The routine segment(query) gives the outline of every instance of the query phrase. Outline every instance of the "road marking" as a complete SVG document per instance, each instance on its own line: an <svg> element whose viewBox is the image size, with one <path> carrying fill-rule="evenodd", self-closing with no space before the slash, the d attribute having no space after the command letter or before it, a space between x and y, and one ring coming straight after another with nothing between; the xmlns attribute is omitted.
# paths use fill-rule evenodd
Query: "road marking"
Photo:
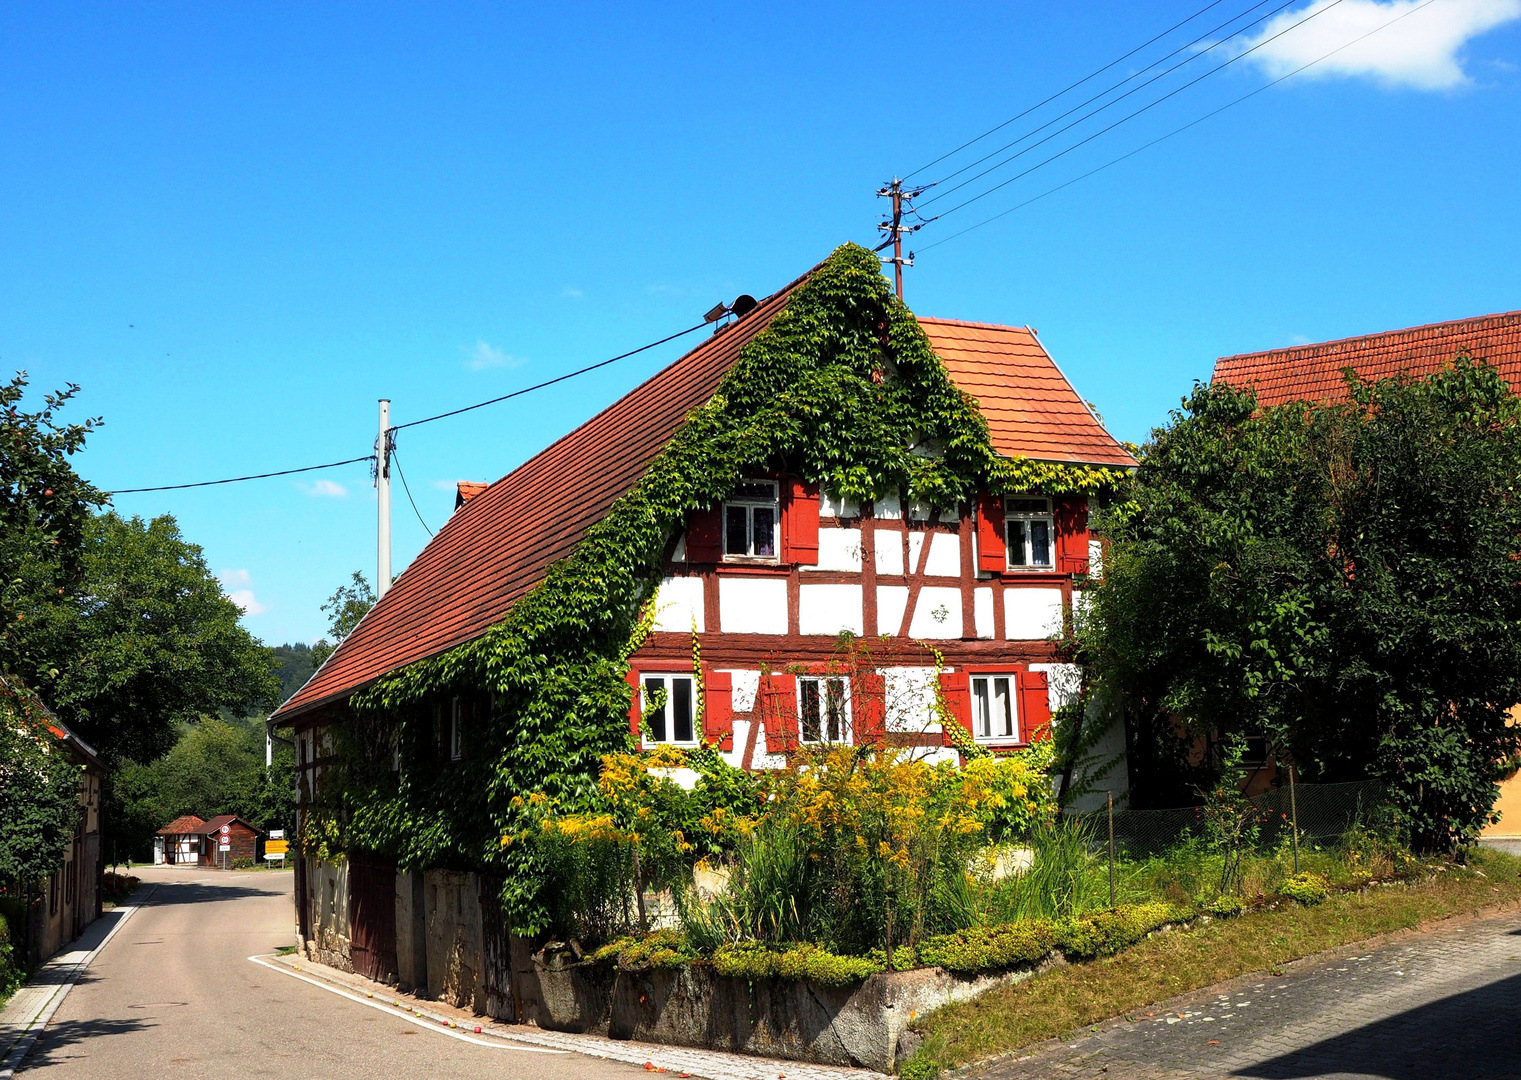
<svg viewBox="0 0 1521 1080"><path fill-rule="evenodd" d="M416 1019L411 1012L400 1012L380 1002L363 998L324 981L301 974L257 955L248 957L251 962L336 994L354 1002L373 1008L410 1024L415 1024ZM540 1053L562 1055L570 1052L561 1050L514 1043L505 1038L488 1040L480 1039L446 1027L426 1025L423 1029L484 1047L533 1053Z"/></svg>

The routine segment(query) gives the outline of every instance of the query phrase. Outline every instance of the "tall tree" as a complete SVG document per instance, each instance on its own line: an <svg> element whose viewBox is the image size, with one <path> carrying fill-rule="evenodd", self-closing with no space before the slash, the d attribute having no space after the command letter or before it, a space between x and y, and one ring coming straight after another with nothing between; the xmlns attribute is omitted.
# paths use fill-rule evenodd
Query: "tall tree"
<svg viewBox="0 0 1521 1080"><path fill-rule="evenodd" d="M350 583L340 585L320 608L329 618L329 632L333 640L320 639L311 647L312 659L315 666L320 666L357 625L376 602L376 597L369 583L360 571L354 571Z"/></svg>
<svg viewBox="0 0 1521 1080"><path fill-rule="evenodd" d="M1516 752L1521 731L1509 725L1507 711L1521 700L1521 503L1521 403L1491 367L1460 357L1451 368L1426 379L1352 383L1349 404L1319 407L1299 402L1259 412L1251 392L1201 385L1146 446L1129 496L1102 516L1113 545L1080 635L1100 688L1125 704L1135 742L1137 778L1171 776L1181 787L1202 780L1210 761L1189 757L1197 739L1265 735L1308 776L1331 780L1374 776L1388 782L1417 845L1441 849L1472 839L1491 816L1500 764ZM1152 788L1158 802L1178 793Z"/></svg>

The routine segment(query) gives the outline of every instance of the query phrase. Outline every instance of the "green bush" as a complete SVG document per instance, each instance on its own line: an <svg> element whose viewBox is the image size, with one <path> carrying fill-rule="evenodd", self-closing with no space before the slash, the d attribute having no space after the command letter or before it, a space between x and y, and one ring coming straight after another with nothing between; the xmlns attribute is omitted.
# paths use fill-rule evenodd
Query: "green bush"
<svg viewBox="0 0 1521 1080"><path fill-rule="evenodd" d="M1163 902L1129 905L1083 917L1066 920L1056 925L1057 943L1069 959L1087 959L1111 955L1144 938L1153 931L1167 924L1190 920L1194 914L1193 909Z"/></svg>
<svg viewBox="0 0 1521 1080"><path fill-rule="evenodd" d="M697 954L683 935L673 930L660 930L642 938L623 937L594 951L589 958L596 962L614 962L621 970L630 971L680 967L697 959Z"/></svg>
<svg viewBox="0 0 1521 1080"><path fill-rule="evenodd" d="M138 887L141 881L137 876L121 874L108 871L102 874L100 890L100 898L103 903L119 903L134 892Z"/></svg>
<svg viewBox="0 0 1521 1080"><path fill-rule="evenodd" d="M935 1080L941 1073L941 1065L932 1058L919 1052L903 1063L899 1072L900 1080Z"/></svg>
<svg viewBox="0 0 1521 1080"><path fill-rule="evenodd" d="M1325 878L1313 872L1306 871L1291 877L1284 881L1280 889L1281 895L1305 905L1315 905L1325 900L1329 894L1329 887Z"/></svg>
<svg viewBox="0 0 1521 1080"><path fill-rule="evenodd" d="M11 940L9 923L6 910L0 910L0 1002L4 1001L23 981L24 973L14 961L14 947Z"/></svg>
<svg viewBox="0 0 1521 1080"><path fill-rule="evenodd" d="M1246 908L1243 900L1236 896L1227 894L1216 897L1203 907L1206 912L1217 917L1226 918L1240 914Z"/></svg>
<svg viewBox="0 0 1521 1080"><path fill-rule="evenodd" d="M836 955L816 945L801 943L779 948L759 942L740 942L721 947L713 956L714 969L722 975L755 981L766 978L802 979L829 986L844 986L859 982L884 970L885 965L874 958Z"/></svg>
<svg viewBox="0 0 1521 1080"><path fill-rule="evenodd" d="M1055 927L1049 920L1030 920L989 927L976 927L955 933L934 936L926 940L918 950L925 965L938 966L954 972L968 972L1035 964L1049 955L1056 942Z"/></svg>

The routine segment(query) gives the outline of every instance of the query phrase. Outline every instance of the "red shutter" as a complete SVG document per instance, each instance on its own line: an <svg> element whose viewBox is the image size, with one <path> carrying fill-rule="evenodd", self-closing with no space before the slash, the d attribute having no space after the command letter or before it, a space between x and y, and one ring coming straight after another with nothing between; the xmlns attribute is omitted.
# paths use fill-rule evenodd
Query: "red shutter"
<svg viewBox="0 0 1521 1080"><path fill-rule="evenodd" d="M705 742L717 743L719 750L728 751L733 749L732 700L732 673L725 671L715 671L705 668L703 674L703 731Z"/></svg>
<svg viewBox="0 0 1521 1080"><path fill-rule="evenodd" d="M939 677L942 696L954 722L960 723L970 738L973 730L972 723L969 678L966 672L942 672ZM956 745L948 729L943 732L943 744L949 746Z"/></svg>
<svg viewBox="0 0 1521 1080"><path fill-rule="evenodd" d="M626 678L632 690L629 718L630 732L637 747L640 737L640 723L642 711L642 697L640 679L640 674L635 668L631 667L628 672Z"/></svg>
<svg viewBox="0 0 1521 1080"><path fill-rule="evenodd" d="M716 563L722 561L722 510L720 505L707 509L689 511L686 541L686 558L689 563Z"/></svg>
<svg viewBox="0 0 1521 1080"><path fill-rule="evenodd" d="M1051 714L1049 700L1048 678L1046 673L1026 670L1018 673L1019 701L1019 733L1022 741L1033 742L1051 737Z"/></svg>
<svg viewBox="0 0 1521 1080"><path fill-rule="evenodd" d="M806 483L799 479L794 478L782 483L786 493L782 510L782 558L784 562L811 565L818 563L819 495L819 485Z"/></svg>
<svg viewBox="0 0 1521 1080"><path fill-rule="evenodd" d="M852 678L852 713L855 741L859 745L869 745L885 742L886 724L885 679L879 671L866 670Z"/></svg>
<svg viewBox="0 0 1521 1080"><path fill-rule="evenodd" d="M1088 570L1088 505L1085 497L1055 499L1054 510L1060 563L1058 569L1064 573L1085 574Z"/></svg>
<svg viewBox="0 0 1521 1080"><path fill-rule="evenodd" d="M765 727L767 752L791 752L798 747L798 727L795 676L783 673L771 673L762 680L760 688L761 702L761 716Z"/></svg>
<svg viewBox="0 0 1521 1080"><path fill-rule="evenodd" d="M978 499L977 514L978 570L997 573L1007 570L1004 502L1001 496L982 494Z"/></svg>

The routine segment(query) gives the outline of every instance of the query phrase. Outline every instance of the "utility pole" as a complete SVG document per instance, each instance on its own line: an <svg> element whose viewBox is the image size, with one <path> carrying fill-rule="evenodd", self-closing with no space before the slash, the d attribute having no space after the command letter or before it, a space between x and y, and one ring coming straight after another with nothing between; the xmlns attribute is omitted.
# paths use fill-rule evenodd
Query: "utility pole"
<svg viewBox="0 0 1521 1080"><path fill-rule="evenodd" d="M882 257L882 261L893 265L896 296L901 300L903 296L903 266L913 266L914 254L911 250L905 259L902 247L903 235L915 233L928 221L922 220L912 225L905 226L902 221L905 211L917 215L911 204L912 200L933 185L926 185L905 191L902 181L896 176L877 192L877 197L891 198L892 208L891 217L877 225L879 232L887 234L887 239L874 250L880 252L889 246L893 247L893 256Z"/></svg>
<svg viewBox="0 0 1521 1080"><path fill-rule="evenodd" d="M389 466L392 437L389 421L390 399L379 399L379 432L376 444L376 455L374 464L377 493L378 539L376 594L377 600L384 597L391 584L391 522Z"/></svg>

